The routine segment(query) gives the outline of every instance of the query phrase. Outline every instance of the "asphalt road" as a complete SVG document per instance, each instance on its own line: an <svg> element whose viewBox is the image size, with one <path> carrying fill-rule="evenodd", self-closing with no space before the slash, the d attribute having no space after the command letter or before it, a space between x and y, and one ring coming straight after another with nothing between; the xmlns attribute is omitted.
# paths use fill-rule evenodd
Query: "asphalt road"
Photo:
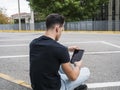
<svg viewBox="0 0 120 90"><path fill-rule="evenodd" d="M88 81L85 82L88 84L89 88L88 90L120 90L120 34L92 34L88 33L72 32L66 32L65 34L64 32L59 41L59 42L67 46L76 45L83 49L85 49L85 53L83 57L83 60L84 66L89 68L91 72L91 75ZM29 56L28 58L29 52L29 44L33 39L42 35L43 35L43 32L39 33L0 33L0 73L2 73L14 78L17 80L22 80L30 84L29 75ZM5 83L7 81L3 81L3 79L0 79L0 83ZM8 89L1 89L3 85L1 84L0 85L0 90L8 90ZM14 89L10 89L9 90L13 90ZM17 85L13 85L16 86L17 88Z"/></svg>

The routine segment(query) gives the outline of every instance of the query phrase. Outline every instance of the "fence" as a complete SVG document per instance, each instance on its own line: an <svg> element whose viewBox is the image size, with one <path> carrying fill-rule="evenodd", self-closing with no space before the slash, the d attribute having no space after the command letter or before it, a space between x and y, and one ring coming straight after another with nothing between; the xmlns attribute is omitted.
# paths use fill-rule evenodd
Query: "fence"
<svg viewBox="0 0 120 90"><path fill-rule="evenodd" d="M65 30L89 30L87 31L91 30L95 31L94 30L106 31L110 30L115 31L120 31L120 21L110 21L112 22L106 21L81 21L77 22L66 22L65 25ZM37 23L33 24L35 25L31 24L26 23L28 24L22 24L22 30L31 30L31 25L33 27L34 25L35 30L45 30L46 29L45 22L39 22L41 23ZM19 29L19 25L17 24L0 24L0 30L18 30Z"/></svg>

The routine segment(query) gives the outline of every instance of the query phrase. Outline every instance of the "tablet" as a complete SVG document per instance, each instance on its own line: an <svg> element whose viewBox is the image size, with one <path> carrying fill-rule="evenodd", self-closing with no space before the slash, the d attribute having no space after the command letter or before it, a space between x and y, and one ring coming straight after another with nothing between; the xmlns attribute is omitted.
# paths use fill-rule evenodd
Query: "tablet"
<svg viewBox="0 0 120 90"><path fill-rule="evenodd" d="M80 61L82 58L84 51L85 50L81 49L79 50L75 50L73 54L70 62L73 63L77 61Z"/></svg>

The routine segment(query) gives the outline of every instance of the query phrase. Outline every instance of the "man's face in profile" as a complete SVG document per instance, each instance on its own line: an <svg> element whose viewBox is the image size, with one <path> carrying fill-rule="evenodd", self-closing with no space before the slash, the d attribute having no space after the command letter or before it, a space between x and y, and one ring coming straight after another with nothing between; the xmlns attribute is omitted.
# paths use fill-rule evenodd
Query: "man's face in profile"
<svg viewBox="0 0 120 90"><path fill-rule="evenodd" d="M58 41L62 33L63 30L64 32L64 23L61 27L59 26L57 34L55 40Z"/></svg>

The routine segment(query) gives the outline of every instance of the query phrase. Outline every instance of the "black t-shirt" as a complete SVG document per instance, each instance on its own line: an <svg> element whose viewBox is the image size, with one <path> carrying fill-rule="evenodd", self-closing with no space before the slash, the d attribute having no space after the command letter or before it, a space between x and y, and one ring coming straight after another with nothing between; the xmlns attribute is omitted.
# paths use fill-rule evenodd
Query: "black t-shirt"
<svg viewBox="0 0 120 90"><path fill-rule="evenodd" d="M58 72L59 68L62 63L66 63L70 61L69 52L68 54L68 49L64 46L60 44L54 40L46 36L41 36L41 37L34 39L30 44L30 75L31 83L33 90L60 90L61 84L60 76Z"/></svg>

